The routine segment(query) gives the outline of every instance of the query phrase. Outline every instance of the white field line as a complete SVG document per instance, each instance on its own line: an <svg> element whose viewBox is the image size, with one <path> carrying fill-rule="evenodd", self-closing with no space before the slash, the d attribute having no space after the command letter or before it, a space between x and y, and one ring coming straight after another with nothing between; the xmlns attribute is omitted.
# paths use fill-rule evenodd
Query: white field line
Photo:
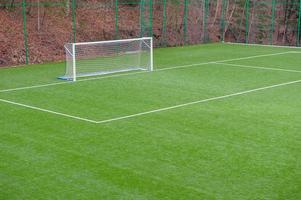
<svg viewBox="0 0 301 200"><path fill-rule="evenodd" d="M246 94L255 92L274 88L293 84L301 82L301 80L295 80L297 81L293 81L274 85L258 88L240 92L235 93L216 97L209 98L191 102L185 103L158 109L138 113L130 115L103 120L99 121L89 119L71 115L54 111L49 110L37 107L11 101L10 100L0 99L0 102L2 102L14 105L44 112L69 118L79 120L96 124L102 124L110 122L117 121L121 120L149 114L154 113L165 111L169 110L188 106L192 105L197 104L213 101L227 98Z"/></svg>
<svg viewBox="0 0 301 200"><path fill-rule="evenodd" d="M255 92L265 90L283 86L289 85L297 83L301 83L301 80L295 80L297 81L293 81L279 84L263 87L249 90L235 93L221 96L209 98L191 102L180 104L173 106L157 109L139 113L134 114L120 117L113 118L105 120L99 121L96 123L100 124L126 119L140 116L149 114L154 113L165 111L178 108L189 106L191 105L203 103L213 101L227 98L237 96Z"/></svg>
<svg viewBox="0 0 301 200"><path fill-rule="evenodd" d="M53 83L37 85L22 87L15 88L9 89L0 90L0 93L2 93L14 91L30 89L46 87L59 85L68 84L74 84L78 82L82 82L86 81L102 79L110 78L114 77L118 77L122 76L131 75L143 73L148 73L144 71L140 71L138 72L126 73L118 74L107 76L103 76L90 78L77 80L76 82L68 81L57 82Z"/></svg>
<svg viewBox="0 0 301 200"><path fill-rule="evenodd" d="M13 101L2 99L0 99L0 102L2 102L14 105L23 107L31 109L40 111L53 114L56 115L64 116L65 117L74 119L88 122L93 123L97 123L97 121L92 120L76 116L71 115L58 112L45 109L37 107L24 104L15 102Z"/></svg>
<svg viewBox="0 0 301 200"><path fill-rule="evenodd" d="M235 45L248 46L260 46L265 47L280 48L286 48L297 49L301 49L301 47L291 46L287 46L275 45L271 45L257 44L243 43L227 42L222 42L225 44Z"/></svg>
<svg viewBox="0 0 301 200"><path fill-rule="evenodd" d="M236 64L228 63L218 62L213 64L224 65L237 67L246 68L259 69L264 70L268 70L281 71L288 72L301 73L301 71L297 70L293 70L281 68L272 68L266 67L254 66L246 65Z"/></svg>
<svg viewBox="0 0 301 200"><path fill-rule="evenodd" d="M150 73L149 72L143 71L138 71L140 72L128 73L118 74L107 76L94 77L90 78L82 79L78 80L75 82L68 81L62 82L58 82L46 84L37 85L22 87L7 89L0 90L0 93L22 90L38 88L52 86L66 84L73 84L77 82L82 82L86 81L103 79L131 75L146 73ZM262 57L274 56L279 55L294 53L295 52L289 51L285 52L271 54L267 54L252 56L237 58L222 60L216 61L204 62L192 64L177 66L166 68L158 69L153 71L153 72L169 70L177 69L182 68L186 68L191 67L217 63L224 62L236 61L250 59Z"/></svg>
<svg viewBox="0 0 301 200"><path fill-rule="evenodd" d="M264 57L274 56L278 55L289 54L291 53L291 51L287 51L287 52L276 53L272 54L267 54L252 56L238 58L228 59L218 61L214 61L203 63L197 63L185 65L180 66L176 66L167 68L164 68L156 70L154 71L162 71L174 69L184 68L196 66L211 64L227 62L233 61L237 61L250 59Z"/></svg>
<svg viewBox="0 0 301 200"><path fill-rule="evenodd" d="M22 87L7 89L0 90L0 93L8 92L13 91L22 90L31 89L44 87L58 85L69 83L72 83L70 82L57 82L53 83L45 84L38 85L34 85L30 86Z"/></svg>

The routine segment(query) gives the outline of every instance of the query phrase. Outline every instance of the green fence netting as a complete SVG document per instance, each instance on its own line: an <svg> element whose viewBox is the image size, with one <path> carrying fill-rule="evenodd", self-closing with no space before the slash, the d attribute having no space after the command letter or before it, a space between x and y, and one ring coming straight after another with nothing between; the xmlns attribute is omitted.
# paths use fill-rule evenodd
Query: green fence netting
<svg viewBox="0 0 301 200"><path fill-rule="evenodd" d="M30 63L37 63L54 60L61 60L64 53L64 49L62 48L62 44L72 41L73 34L72 33L72 10L69 1L63 2L59 0L54 0L50 3L43 0L38 1L34 0L28 2L27 0L25 10L26 10L24 22L26 22L26 29L23 30L27 32L27 39L28 59Z"/></svg>
<svg viewBox="0 0 301 200"><path fill-rule="evenodd" d="M64 59L63 44L69 42L75 42L119 39L149 36L153 37L155 47L187 45L221 41L228 42L281 45L290 46L300 46L301 38L301 0L51 0L0 0L0 45L1 51L0 66L4 66L60 60Z"/></svg>
<svg viewBox="0 0 301 200"><path fill-rule="evenodd" d="M227 4L225 12L226 21L224 27L225 41L261 44L287 45L290 46L300 46L300 17L301 5L300 0L248 0L244 1L238 0L229 0Z"/></svg>
<svg viewBox="0 0 301 200"><path fill-rule="evenodd" d="M0 12L1 16L5 16L5 18L0 17L0 66L4 66L15 65L21 63L26 63L26 59L27 59L25 47L27 46L24 39L24 35L27 33L23 33L24 28L23 27L23 14L25 14L25 10L23 11L22 6L22 0L15 0L15 4L0 4ZM12 35L15 38L11 39Z"/></svg>

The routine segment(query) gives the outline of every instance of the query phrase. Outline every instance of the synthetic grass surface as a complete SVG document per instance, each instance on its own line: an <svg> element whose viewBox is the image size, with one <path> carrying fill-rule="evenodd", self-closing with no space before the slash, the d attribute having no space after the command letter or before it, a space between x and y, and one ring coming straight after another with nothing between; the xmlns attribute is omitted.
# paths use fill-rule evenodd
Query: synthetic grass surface
<svg viewBox="0 0 301 200"><path fill-rule="evenodd" d="M0 102L1 117L0 122L0 199L295 199L301 199L301 82L241 95L177 108L101 124L95 124L11 104ZM0 69L0 99L11 101L53 111L98 121L145 112L196 101L293 81L301 80L301 73L283 70L301 70L301 52L296 49L229 45L216 44L172 48L154 49L155 72L97 79L44 87L12 91L3 91L7 89L59 82L56 78L64 73L64 63L37 65L25 67ZM234 66L212 63L182 67L187 65L270 54L281 53L291 51L291 53L224 62ZM283 69L282 71L241 67L236 65Z"/></svg>

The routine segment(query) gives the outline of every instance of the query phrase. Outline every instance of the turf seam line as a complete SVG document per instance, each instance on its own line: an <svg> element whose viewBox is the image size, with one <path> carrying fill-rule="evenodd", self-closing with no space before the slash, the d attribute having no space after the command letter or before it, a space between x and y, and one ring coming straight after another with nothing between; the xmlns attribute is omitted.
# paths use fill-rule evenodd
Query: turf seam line
<svg viewBox="0 0 301 200"><path fill-rule="evenodd" d="M232 66L236 67L249 68L257 69L266 70L281 71L288 72L301 73L301 71L297 70L293 70L281 68L274 68L266 67L254 66L246 65L236 64L221 62L217 62L213 64L224 65Z"/></svg>
<svg viewBox="0 0 301 200"><path fill-rule="evenodd" d="M7 89L0 90L0 93L10 92L14 91L30 89L45 87L52 86L67 84L74 84L78 82L81 82L95 80L110 78L119 77L123 76L140 74L145 73L149 73L151 72L147 72L143 71L142 72L126 73L121 74L117 74L109 76L98 77L83 79L78 80L75 82L66 81L64 82L58 82L45 84L37 85L22 87ZM191 64L178 66L171 67L160 69L155 70L151 73L157 72L163 71L176 69L185 68L197 66L212 64L224 62L236 61L249 59L263 57L274 56L278 55L294 53L295 52L289 51L285 52L271 54L267 54L252 56L237 58L222 60L218 61L214 61L198 63Z"/></svg>
<svg viewBox="0 0 301 200"><path fill-rule="evenodd" d="M53 114L62 116L74 119L88 122L93 123L97 123L97 121L85 118L80 117L67 114L54 111L53 111L46 109L41 108L34 106L32 106L16 102L8 100L2 99L0 99L0 102L2 102L18 106L27 108L40 111Z"/></svg>
<svg viewBox="0 0 301 200"><path fill-rule="evenodd" d="M209 98L191 102L185 103L158 109L148 111L134 114L120 117L113 118L105 120L99 121L96 123L100 124L126 119L140 116L149 114L154 113L165 111L178 108L184 107L196 104L208 102L227 98L237 96L255 92L273 88L289 85L301 82L301 78L300 80L292 81L284 83L268 86L258 88L240 92L235 93L221 96Z"/></svg>

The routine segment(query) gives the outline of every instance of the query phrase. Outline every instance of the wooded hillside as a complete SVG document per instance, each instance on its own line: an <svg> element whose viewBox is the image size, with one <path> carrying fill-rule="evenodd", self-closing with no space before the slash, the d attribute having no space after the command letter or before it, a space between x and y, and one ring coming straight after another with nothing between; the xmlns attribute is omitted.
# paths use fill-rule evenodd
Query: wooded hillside
<svg viewBox="0 0 301 200"><path fill-rule="evenodd" d="M64 52L63 45L68 42L72 42L106 40L118 38L129 38L152 35L155 40L155 46L170 46L194 44L209 42L227 41L300 46L300 14L301 7L300 0L178 0L69 0L55 0L51 1L39 0L0 0L0 66L4 66L24 64L28 61L30 63L38 63L52 61L64 60Z"/></svg>

